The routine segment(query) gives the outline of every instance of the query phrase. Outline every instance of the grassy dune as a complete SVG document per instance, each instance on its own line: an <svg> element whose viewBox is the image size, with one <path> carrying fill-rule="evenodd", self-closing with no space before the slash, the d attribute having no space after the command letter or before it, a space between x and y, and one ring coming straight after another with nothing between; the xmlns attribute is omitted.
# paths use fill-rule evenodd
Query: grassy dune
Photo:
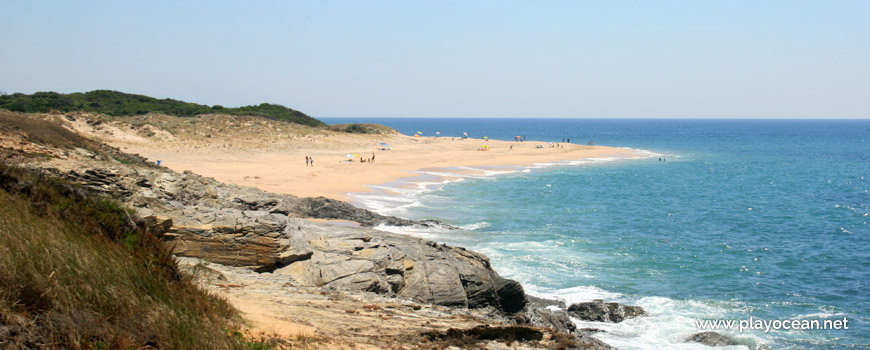
<svg viewBox="0 0 870 350"><path fill-rule="evenodd" d="M95 197L62 181L3 165L0 169L0 275L0 324L11 336L0 340L0 348L19 348L134 349L150 346L169 349L235 349L268 348L265 344L248 342L238 334L238 314L226 301L202 291L177 270L174 260L158 239L132 218L126 210L110 199Z"/></svg>

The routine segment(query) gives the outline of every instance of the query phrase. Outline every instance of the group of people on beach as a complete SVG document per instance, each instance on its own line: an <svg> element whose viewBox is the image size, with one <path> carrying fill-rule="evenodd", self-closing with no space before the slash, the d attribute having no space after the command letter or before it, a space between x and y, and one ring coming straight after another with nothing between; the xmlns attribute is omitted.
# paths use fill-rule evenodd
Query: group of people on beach
<svg viewBox="0 0 870 350"><path fill-rule="evenodd" d="M306 156L305 158L306 166L310 166L313 167L314 165L314 161L313 157L309 156Z"/></svg>
<svg viewBox="0 0 870 350"><path fill-rule="evenodd" d="M361 158L360 156L360 163L374 163L375 159L375 155L373 152L371 158ZM354 159L347 159L345 160L340 160L339 163L352 163ZM355 157L359 157L358 155L354 154L352 155ZM351 157L351 154L348 154L348 157ZM308 162L308 159L306 159L306 162Z"/></svg>

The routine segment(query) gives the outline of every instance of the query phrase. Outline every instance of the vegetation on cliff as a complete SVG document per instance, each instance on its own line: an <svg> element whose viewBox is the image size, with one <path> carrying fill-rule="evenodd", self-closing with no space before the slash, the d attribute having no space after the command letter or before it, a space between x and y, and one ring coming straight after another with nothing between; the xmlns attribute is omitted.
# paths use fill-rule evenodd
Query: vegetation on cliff
<svg viewBox="0 0 870 350"><path fill-rule="evenodd" d="M95 196L82 189L55 178L0 164L0 296L0 348L40 348L109 349L153 347L171 349L235 349L258 348L265 344L247 342L238 332L238 314L227 302L200 289L178 270L174 260L147 222L132 216L130 212L109 198Z"/></svg>
<svg viewBox="0 0 870 350"><path fill-rule="evenodd" d="M141 115L149 113L158 113L181 117L188 117L204 114L221 114L247 116L254 116L311 126L325 126L326 124L299 111L279 105L266 103L235 108L229 108L218 105L210 106L169 99L159 99L147 96L108 90L96 90L91 92L64 94L53 92L37 92L33 94L26 94L18 93L7 95L0 95L0 109L6 109L12 111L30 113L47 113L52 111L69 112L75 111L101 113L113 116L120 116Z"/></svg>

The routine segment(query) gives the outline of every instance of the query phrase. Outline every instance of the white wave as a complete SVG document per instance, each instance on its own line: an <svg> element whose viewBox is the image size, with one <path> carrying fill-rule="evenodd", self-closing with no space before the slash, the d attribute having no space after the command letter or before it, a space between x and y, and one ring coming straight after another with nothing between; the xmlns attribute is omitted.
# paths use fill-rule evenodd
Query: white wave
<svg viewBox="0 0 870 350"><path fill-rule="evenodd" d="M381 224L372 227L377 230L416 237L440 242L444 242L446 238L450 238L451 243L462 240L462 236L451 235L455 230L445 227L401 226L396 226Z"/></svg>
<svg viewBox="0 0 870 350"><path fill-rule="evenodd" d="M559 300L568 305L600 299L610 302L618 302L643 307L646 312L644 316L615 323L594 322L571 318L578 328L594 328L606 331L593 335L606 343L620 349L682 349L701 350L710 348L702 344L684 342L690 335L703 331L697 328L695 321L701 319L720 319L733 318L733 312L742 308L739 304L706 302L695 300L676 300L664 297L646 297L635 299L629 296L592 286L580 286L562 289L543 288L530 284L523 284L527 294L541 298ZM716 332L731 335L742 345L721 348L724 349L753 349L765 344L769 345L773 341L757 334L747 333L732 333L723 329Z"/></svg>
<svg viewBox="0 0 870 350"><path fill-rule="evenodd" d="M484 221L485 222L481 222L463 225L459 226L460 229L467 230L475 230L483 228L490 226L490 224Z"/></svg>
<svg viewBox="0 0 870 350"><path fill-rule="evenodd" d="M840 312L836 313L820 312L818 313L814 313L802 315L797 316L796 318L801 320L806 319L830 319L846 317L848 314Z"/></svg>
<svg viewBox="0 0 870 350"><path fill-rule="evenodd" d="M401 201L397 200L381 201L365 197L357 197L356 202L362 206L368 208L373 211L380 213L383 215L389 215L398 216L408 211L408 209L422 206L422 202L418 201Z"/></svg>
<svg viewBox="0 0 870 350"><path fill-rule="evenodd" d="M563 302L567 305L582 302L588 302L596 299L613 300L622 300L623 294L608 291L594 286L580 286L562 289L542 288L532 284L524 285L527 294L541 298L558 300Z"/></svg>
<svg viewBox="0 0 870 350"><path fill-rule="evenodd" d="M617 323L592 322L571 318L578 328L597 328L607 331L594 336L605 342L620 349L710 349L705 345L685 342L689 336L705 330L698 329L695 322L700 319L720 319L732 317L731 310L728 305L717 305L694 300L681 301L663 297L645 297L634 301L626 300L622 302L643 307L646 312L644 316ZM751 333L735 333L725 330L717 330L717 332L733 336L741 345L723 347L723 349L754 349L763 344L768 344L772 341Z"/></svg>
<svg viewBox="0 0 870 350"><path fill-rule="evenodd" d="M449 178L459 178L474 177L473 175L467 174L463 174L455 173L440 171L416 171L412 173L416 173L435 176Z"/></svg>

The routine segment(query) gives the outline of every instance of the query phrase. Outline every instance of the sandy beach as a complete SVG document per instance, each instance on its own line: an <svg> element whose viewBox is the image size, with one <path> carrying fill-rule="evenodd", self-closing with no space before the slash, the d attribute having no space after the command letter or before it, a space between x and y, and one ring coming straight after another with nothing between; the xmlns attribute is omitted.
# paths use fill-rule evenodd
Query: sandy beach
<svg viewBox="0 0 870 350"><path fill-rule="evenodd" d="M413 170L458 167L485 167L489 170L496 170L500 167L522 166L605 156L632 157L631 151L619 148L559 143L558 147L547 142L530 140L523 142L443 137L415 137L397 134L382 135L342 133L271 121L266 119L223 116L208 116L193 118L180 118L151 115L95 124L83 118L68 123L70 128L99 139L130 153L136 153L178 172L189 171L232 184L255 187L272 192L347 200L347 193L370 191L367 185L381 184L414 175ZM306 166L305 156L314 158L313 166ZM374 158L373 162L360 162L364 159Z"/></svg>

